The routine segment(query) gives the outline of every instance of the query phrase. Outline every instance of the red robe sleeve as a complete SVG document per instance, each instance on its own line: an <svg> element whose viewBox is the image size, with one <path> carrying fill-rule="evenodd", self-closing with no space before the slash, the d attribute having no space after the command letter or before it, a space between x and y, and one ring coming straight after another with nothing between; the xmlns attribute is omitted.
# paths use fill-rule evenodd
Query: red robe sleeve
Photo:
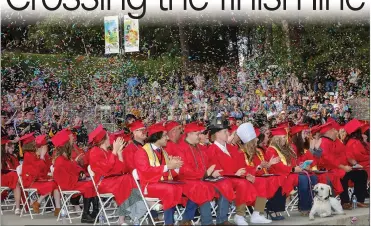
<svg viewBox="0 0 371 226"><path fill-rule="evenodd" d="M96 147L95 147L91 150L89 160L90 164L91 162L91 167L93 171L97 174L101 176L108 176L113 175L122 174L125 167L123 162L120 161L117 156L112 154L112 152L108 151L101 150L100 148Z"/></svg>
<svg viewBox="0 0 371 226"><path fill-rule="evenodd" d="M142 147L137 147L132 143L131 143L126 147L124 148L123 153L124 162L126 163L128 171L132 172L135 168L135 151L136 153L137 149L139 149Z"/></svg>
<svg viewBox="0 0 371 226"><path fill-rule="evenodd" d="M142 182L149 182L153 183L155 182L159 182L164 174L164 165L159 166L157 167L153 167L150 165L148 157L146 152L142 149L139 149L135 154L135 166L137 170L139 176Z"/></svg>
<svg viewBox="0 0 371 226"><path fill-rule="evenodd" d="M281 175L288 175L291 173L292 167L290 166L284 165L281 161L278 163L273 165L268 169L269 173ZM268 147L266 151L266 152L267 159L276 158L274 157L279 157L277 153L273 148L269 147Z"/></svg>

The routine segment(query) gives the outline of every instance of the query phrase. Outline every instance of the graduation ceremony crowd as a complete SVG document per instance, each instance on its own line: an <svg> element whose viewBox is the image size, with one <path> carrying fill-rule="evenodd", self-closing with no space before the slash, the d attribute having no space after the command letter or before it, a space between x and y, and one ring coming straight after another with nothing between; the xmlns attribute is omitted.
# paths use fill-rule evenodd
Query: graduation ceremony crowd
<svg viewBox="0 0 371 226"><path fill-rule="evenodd" d="M98 122L88 134L83 117L70 118L68 127L63 123L64 113L53 112L53 118L47 127L39 121L42 110L36 106L29 106L30 102L17 113L10 104L6 109L2 108L1 117L2 130L1 139L1 186L9 187L13 192L16 204L15 214L20 214L22 194L16 168L22 163L21 179L24 188L37 188L38 198L30 203L34 212L39 213L41 204L48 195L53 196L56 217L61 213L61 197L58 186L63 190L78 190L82 194L70 200L77 210L82 207L81 223L94 223L99 211L99 200L89 174L88 165L94 173L94 180L100 193L113 193L120 224L137 224L147 211L143 200L134 180L133 173L138 176L142 194L147 197L160 198L161 206L151 211L152 218L156 221L162 218L165 225L175 225L174 217L178 204L186 207L179 225L191 225L195 217L200 216L201 225L211 225L215 223L221 225L267 224L284 219L283 213L289 199L295 190L299 197L298 208L303 216L308 216L313 200L312 187L318 183L330 184L333 197L339 196L343 209L352 210L351 197L355 194L358 208L369 208L364 199L369 198L369 122L351 118L351 108L346 101L358 91L344 92L344 85L326 83L325 89L318 80L315 87L316 92L307 90L312 84L297 86L298 78L291 75L286 84L281 80L267 82L270 78L266 73L246 86L247 77L227 80L222 69L219 75L217 84L226 88L218 91L209 89L198 75L194 77L194 91L185 88L182 93L185 107L177 100L170 102L172 92L155 84L152 95L159 106L150 114L133 103L144 96L133 95L126 107L131 114L126 114L124 125L118 131L110 132ZM228 220L231 206L235 206L233 222ZM348 194L348 187L353 187L353 194ZM247 211L251 212L251 217L247 217ZM250 88L254 82L258 86ZM19 95L27 97L27 92ZM168 110L163 109L163 105L168 106ZM178 105L181 113L175 110ZM280 84L285 88L279 90ZM51 165L54 169L51 176ZM167 115L161 113L162 108Z"/></svg>

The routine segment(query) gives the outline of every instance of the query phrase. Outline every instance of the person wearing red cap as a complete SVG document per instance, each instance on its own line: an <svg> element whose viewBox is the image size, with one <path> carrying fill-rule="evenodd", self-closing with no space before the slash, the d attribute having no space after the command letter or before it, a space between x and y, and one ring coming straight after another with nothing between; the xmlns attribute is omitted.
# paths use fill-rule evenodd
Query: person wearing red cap
<svg viewBox="0 0 371 226"><path fill-rule="evenodd" d="M1 177L1 186L8 187L12 189L15 201L16 206L15 213L17 215L19 215L21 211L20 207L21 195L21 191L20 186L18 182L18 176L16 172L15 171L18 166L19 166L19 162L17 158L13 154L14 149L14 145L8 140L6 140L2 138L1 141L1 170L2 168Z"/></svg>
<svg viewBox="0 0 371 226"><path fill-rule="evenodd" d="M206 177L213 177L213 173L215 166L209 165L208 156L200 147L199 142L199 134L205 129L195 122L194 122L189 124L185 125L184 131L186 138L179 143L177 150L177 154L184 161L184 165L180 169L179 178L186 183L183 189L185 194L187 194L187 190L194 191L194 194L190 195L186 206L186 210L183 216L183 220L182 225L190 225L198 205L200 207L201 219L201 225L211 225L212 223L211 202L214 197L219 196L218 203L222 211L217 213L217 219L221 219L227 217L228 213L228 203L233 201L235 197L232 185L229 181L206 182L202 180ZM196 201L193 197L197 197Z"/></svg>
<svg viewBox="0 0 371 226"><path fill-rule="evenodd" d="M337 133L333 126L333 122L329 122L319 127L320 132L322 135L319 140L314 140L311 145L313 154L315 158L317 163L317 167L321 170L326 170L332 173L333 176L329 178L332 184L336 183L340 180L342 185L342 189L337 191L338 187L333 185L336 194L340 194L341 202L343 209L348 209L348 210L352 208L349 198L348 191L348 181L351 180L355 183L355 187L357 187L357 198L360 197L359 201L363 202L366 193L362 191L366 191L367 179L367 172L360 170L353 170L349 165L344 163L342 159L337 158L336 150L338 149L335 142L337 137ZM361 206L363 204L357 204Z"/></svg>
<svg viewBox="0 0 371 226"><path fill-rule="evenodd" d="M281 161L278 163L273 165L269 168L269 172L275 174L284 175L288 176L290 183L286 183L286 185L283 189L283 193L286 194L290 193L297 184L298 182L297 174L290 174L295 173L302 172L302 169L296 165L296 161L297 155L288 141L288 129L284 127L280 128L276 128L271 130L272 137L270 141L270 144L266 151L266 155L267 159L276 158L274 157L279 157Z"/></svg>
<svg viewBox="0 0 371 226"><path fill-rule="evenodd" d="M40 213L40 204L45 197L52 192L54 197L55 203L56 208L55 209L54 216L58 216L60 211L60 194L58 190L55 182L51 180L48 176L48 172L50 171L51 162L46 159L47 148L37 148L35 138L33 135L35 133L31 133L23 136L19 139L22 143L22 149L25 153L24 152L24 157L22 169L22 180L24 188L32 188L37 189L37 191L40 195L39 199L32 204L33 209L35 213Z"/></svg>
<svg viewBox="0 0 371 226"><path fill-rule="evenodd" d="M311 192L310 186L315 186L318 182L318 178L316 174L312 174L310 170L317 170L316 163L313 155L309 150L310 147L309 142L308 134L306 133L309 126L305 124L300 124L302 125L297 125L291 128L290 133L292 137L292 147L297 155L296 163L298 166L302 165L306 161L312 161L312 163L306 168L304 172L306 174L299 175L299 193L298 191L299 198L299 202L300 212L305 216L309 215L310 209L311 211L313 201L312 196L307 194Z"/></svg>
<svg viewBox="0 0 371 226"><path fill-rule="evenodd" d="M135 183L131 174L128 170L124 161L122 152L125 146L124 140L120 137L115 140L112 146L112 151L110 151L110 141L107 133L101 124L96 129L89 134L89 143L93 146L89 155L89 160L92 171L95 173L94 179L98 185L99 183L98 189L100 193L112 193L115 197L116 202L118 206L119 223L123 225L128 208L129 209L138 207L137 211L130 211L130 215L131 219L140 219L145 212L145 207L143 213L142 205L145 206L136 187Z"/></svg>
<svg viewBox="0 0 371 226"><path fill-rule="evenodd" d="M94 223L95 217L97 216L91 216L89 211L90 209L90 199L96 197L96 193L93 184L89 181L81 181L86 178L86 176L83 169L75 162L71 159L73 147L70 142L70 138L68 134L62 131L55 134L52 138L52 142L55 147L56 153L54 164L54 170L53 177L62 190L75 190L80 191L83 197L83 212L81 218L81 223ZM94 207L93 205L93 210L99 208L98 206Z"/></svg>
<svg viewBox="0 0 371 226"><path fill-rule="evenodd" d="M84 150L79 147L76 142L77 140L77 135L70 130L71 129L66 128L59 132L62 132L66 134L69 138L69 141L73 148L71 154L71 160L75 162L83 169L85 174L87 175L88 174L87 170L88 162L88 157L85 153Z"/></svg>
<svg viewBox="0 0 371 226"><path fill-rule="evenodd" d="M137 120L131 124L130 125L129 129L133 136L132 142L131 142L124 148L123 153L124 160L127 165L129 171L132 172L135 168L135 154L145 143L146 138L147 140L147 132L145 127L142 121Z"/></svg>
<svg viewBox="0 0 371 226"><path fill-rule="evenodd" d="M234 222L238 225L248 225L245 218L246 214L246 203L250 204L255 202L257 195L255 188L252 183L256 178L250 174L254 172L247 172L246 169L243 153L239 151L237 147L227 144L228 138L228 122L220 118L214 118L209 127L211 139L215 142L209 147L207 152L210 159L210 165L216 165L214 170L222 170L220 175L226 176L231 183L236 194L235 202L236 206L236 214L234 217ZM226 222L216 222L219 224L230 224L227 220ZM226 220L225 218L221 220ZM235 178L240 177L242 178Z"/></svg>
<svg viewBox="0 0 371 226"><path fill-rule="evenodd" d="M181 125L178 123L174 121L170 121L166 123L165 126L169 139L165 148L166 152L170 155L175 155L176 152L177 154L178 143L181 137L182 129Z"/></svg>
<svg viewBox="0 0 371 226"><path fill-rule="evenodd" d="M158 123L148 127L148 139L146 144L142 148L137 150L135 156L135 164L143 192L145 196L158 198L162 201L164 213L164 217L165 225L174 225L174 216L175 206L180 203L182 199L183 189L182 184L178 184L171 182L168 183L164 181L174 181L179 173L179 168L183 165L183 161L178 157L169 156L167 152L164 149L168 140L166 129L163 125L163 123Z"/></svg>
<svg viewBox="0 0 371 226"><path fill-rule="evenodd" d="M363 169L367 172L369 177L370 163L370 151L369 153L370 148L369 143L365 142L363 137L362 136L363 132L362 129L368 128L363 126L366 125L367 127L367 124L362 124L359 120L357 123L356 119L354 119L344 126L344 129L347 133L348 134L344 142L346 145L347 153L346 151L349 162L353 165L357 164L363 167Z"/></svg>
<svg viewBox="0 0 371 226"><path fill-rule="evenodd" d="M345 139L346 150L348 161L354 168L361 168L364 170L354 170L348 173L353 174L358 171L357 175L350 175L346 174L342 181L343 186L344 190L347 189L348 182L351 176L353 177L352 181L355 182L355 186L354 195L356 195L359 207L368 207L368 205L364 204L364 200L366 196L367 192L367 181L369 177L370 163L370 152L369 145L363 140L361 128L362 127L362 123L356 119L353 119L344 126L344 129L348 135ZM366 172L366 180L365 180L363 172Z"/></svg>

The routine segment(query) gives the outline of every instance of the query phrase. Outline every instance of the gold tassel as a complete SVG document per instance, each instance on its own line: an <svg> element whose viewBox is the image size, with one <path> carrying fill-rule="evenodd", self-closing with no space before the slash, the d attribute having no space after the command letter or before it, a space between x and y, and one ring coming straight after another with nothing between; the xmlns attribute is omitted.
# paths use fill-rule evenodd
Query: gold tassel
<svg viewBox="0 0 371 226"><path fill-rule="evenodd" d="M23 157L23 152L21 144L21 142L17 143L19 144L19 156L22 157Z"/></svg>

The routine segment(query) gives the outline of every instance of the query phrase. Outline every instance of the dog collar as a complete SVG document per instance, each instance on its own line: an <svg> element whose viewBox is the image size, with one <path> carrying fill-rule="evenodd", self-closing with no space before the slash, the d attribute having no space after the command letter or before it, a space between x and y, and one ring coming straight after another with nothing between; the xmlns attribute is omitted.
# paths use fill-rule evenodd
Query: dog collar
<svg viewBox="0 0 371 226"><path fill-rule="evenodd" d="M325 200L327 200L331 197L329 196L324 199Z"/></svg>

